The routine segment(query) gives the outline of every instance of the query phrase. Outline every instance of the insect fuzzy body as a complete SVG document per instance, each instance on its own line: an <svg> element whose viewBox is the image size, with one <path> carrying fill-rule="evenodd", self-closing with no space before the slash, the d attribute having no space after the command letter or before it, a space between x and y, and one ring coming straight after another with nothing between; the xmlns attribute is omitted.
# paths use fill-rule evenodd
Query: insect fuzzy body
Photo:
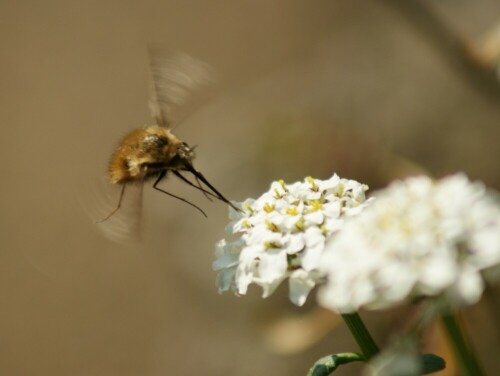
<svg viewBox="0 0 500 376"><path fill-rule="evenodd" d="M194 149L189 147L187 143L180 140L167 129L158 125L154 125L134 130L125 136L113 154L109 166L109 176L111 184L121 184L122 188L117 206L108 216L98 222L104 222L120 209L126 186L129 183L137 182L141 183L152 178L156 178L153 188L172 197L182 201L196 208L206 217L206 213L196 205L183 198L159 188L158 184L166 177L167 173L171 172L189 185L203 192L207 198L213 197L226 203L234 209L239 210L216 189L206 179L200 172L194 169L192 162L195 156ZM187 171L194 175L197 183L193 183L181 174L181 171ZM200 181L204 183L211 191L209 191L202 187Z"/></svg>
<svg viewBox="0 0 500 376"><path fill-rule="evenodd" d="M194 157L194 152L190 149L186 143L182 142L167 129L159 126L146 126L146 127L134 130L125 136L113 154L109 166L109 174L111 183L116 184L137 181L143 181L154 176L163 171L182 169L183 165L187 163L191 164Z"/></svg>
<svg viewBox="0 0 500 376"><path fill-rule="evenodd" d="M114 210L97 223L106 221L120 209L126 186L136 183L142 186L145 181L155 178L153 188L197 208L205 216L205 212L199 207L183 198L168 192L157 186L170 172L189 185L201 191L208 198L212 197L226 203L234 209L239 210L205 179L203 175L193 167L194 149L176 137L170 130L173 123L171 113L172 107L183 102L190 91L210 82L210 67L204 63L196 60L188 55L182 53L159 50L150 50L151 78L149 105L152 116L156 120L156 125L148 126L131 131L122 140L112 155L108 169L110 183L122 186L118 202ZM195 176L195 184L187 179L181 172L187 172Z"/></svg>

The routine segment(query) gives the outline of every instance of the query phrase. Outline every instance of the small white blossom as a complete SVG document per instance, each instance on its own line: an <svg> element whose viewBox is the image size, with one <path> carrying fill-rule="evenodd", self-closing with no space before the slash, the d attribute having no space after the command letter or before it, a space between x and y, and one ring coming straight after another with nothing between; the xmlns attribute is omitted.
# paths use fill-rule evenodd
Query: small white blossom
<svg viewBox="0 0 500 376"><path fill-rule="evenodd" d="M256 200L249 199L235 205L241 208L241 213L230 208L230 222L226 229L227 234L240 237L236 241L220 240L216 247L216 259L213 264L214 270L218 271L217 282L219 292L232 290L241 295L246 294L249 284L259 284L263 289L263 298L271 295L283 280L289 279L290 300L297 305L303 305L310 291L321 278L318 272L321 257L327 239L342 227L344 218L360 211L369 202L365 198L365 192L368 187L355 181L340 178L335 175L326 181L308 178L301 182L286 184L282 181L273 182L269 190Z"/></svg>
<svg viewBox="0 0 500 376"><path fill-rule="evenodd" d="M491 193L487 192L482 184L470 182L464 174L457 174L438 181L423 176L408 179L402 182L395 182L379 194L374 204L358 216L347 221L340 233L329 242L322 257L320 270L327 275L328 283L319 290L319 300L322 305L343 313L356 311L359 307L372 308L381 308L393 306L412 299L426 296L439 297L436 301L451 306L475 303L481 296L484 287L482 271L500 264L500 208Z"/></svg>

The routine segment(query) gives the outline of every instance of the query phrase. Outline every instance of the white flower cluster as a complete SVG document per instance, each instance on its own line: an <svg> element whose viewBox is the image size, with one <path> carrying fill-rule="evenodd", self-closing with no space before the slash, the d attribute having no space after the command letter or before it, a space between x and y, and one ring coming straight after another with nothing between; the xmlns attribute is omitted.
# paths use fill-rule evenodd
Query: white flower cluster
<svg viewBox="0 0 500 376"><path fill-rule="evenodd" d="M250 199L236 205L241 208L241 213L230 208L230 218L232 222L225 228L228 234L241 237L234 241L220 240L216 247L216 259L213 264L214 270L219 271L217 278L217 285L220 292L232 290L241 295L246 294L248 287L252 282L263 287L263 297L269 297L283 280L289 279L290 300L297 305L303 305L309 293L319 279L318 269L327 238L342 227L345 216L357 214L366 206L365 193L368 187L353 180L341 179L335 175L327 180L317 180L309 177L303 181L288 185L281 181L273 182L269 190L256 200Z"/></svg>
<svg viewBox="0 0 500 376"><path fill-rule="evenodd" d="M482 270L500 264L500 208L494 197L479 183L472 183L461 173L437 181L424 177L410 178L402 182L395 182L379 194L374 204L358 216L346 222L342 230L328 245L321 262L321 270L327 275L328 283L318 291L320 304L342 313L354 312L360 307L373 308L390 307L412 299L426 296L439 297L448 305L474 304L480 297L484 287Z"/></svg>

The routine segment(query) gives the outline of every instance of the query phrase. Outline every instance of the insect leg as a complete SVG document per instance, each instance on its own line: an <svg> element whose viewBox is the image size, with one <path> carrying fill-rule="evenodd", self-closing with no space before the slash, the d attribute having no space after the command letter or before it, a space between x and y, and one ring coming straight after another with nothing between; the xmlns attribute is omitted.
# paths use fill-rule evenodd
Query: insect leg
<svg viewBox="0 0 500 376"><path fill-rule="evenodd" d="M172 170L173 173L182 180L189 185L203 192L203 193L211 202L212 200L209 196L219 199L219 197L208 191L203 188L200 183L198 178L196 177L195 177L198 183L198 185L194 184L185 177L178 171L174 170Z"/></svg>
<svg viewBox="0 0 500 376"><path fill-rule="evenodd" d="M118 203L115 209L103 219L95 222L97 223L101 223L107 220L112 216L120 209L121 205L125 190L126 184L123 184L122 187L120 194Z"/></svg>
<svg viewBox="0 0 500 376"><path fill-rule="evenodd" d="M186 203L192 206L197 209L206 217L207 217L206 213L199 207L196 205L183 198L166 191L162 189L157 187L157 186L162 179L166 176L167 171L162 171L158 176L158 177L153 185L153 188L161 192L170 196Z"/></svg>

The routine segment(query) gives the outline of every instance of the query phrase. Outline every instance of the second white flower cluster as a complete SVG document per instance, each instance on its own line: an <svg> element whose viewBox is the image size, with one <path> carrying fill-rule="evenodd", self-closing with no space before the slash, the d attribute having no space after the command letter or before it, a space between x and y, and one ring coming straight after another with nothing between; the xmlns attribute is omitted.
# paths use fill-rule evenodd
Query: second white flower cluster
<svg viewBox="0 0 500 376"><path fill-rule="evenodd" d="M218 271L217 284L220 292L231 289L240 295L246 294L249 284L261 285L264 298L273 293L281 282L288 278L291 302L303 305L309 293L316 284L320 284L319 303L341 313L353 312L361 307L382 308L396 305L415 298L436 297L448 304L471 304L478 300L484 288L484 270L496 267L500 264L500 205L481 183L472 183L461 173L438 181L423 176L396 182L378 194L377 201L365 200L366 185L334 175L328 180L308 179L288 185L282 181L274 182L268 191L256 200L249 199L240 204L241 212L230 209L231 221L226 230L233 240L222 239L216 246L216 259L213 266Z"/></svg>

